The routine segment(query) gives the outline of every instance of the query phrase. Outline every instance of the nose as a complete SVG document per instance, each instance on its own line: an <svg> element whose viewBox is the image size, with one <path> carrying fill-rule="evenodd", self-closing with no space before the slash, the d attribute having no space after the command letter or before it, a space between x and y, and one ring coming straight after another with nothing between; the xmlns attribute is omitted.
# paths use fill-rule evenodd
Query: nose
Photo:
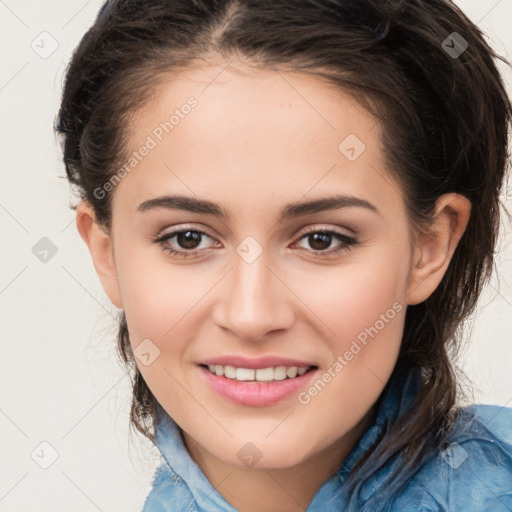
<svg viewBox="0 0 512 512"><path fill-rule="evenodd" d="M270 333L290 328L295 319L291 298L293 294L282 277L270 267L264 252L254 261L249 263L237 255L235 257L234 267L226 277L224 285L221 289L221 295L214 313L214 319L217 325L230 331L244 341L255 341L263 339Z"/></svg>

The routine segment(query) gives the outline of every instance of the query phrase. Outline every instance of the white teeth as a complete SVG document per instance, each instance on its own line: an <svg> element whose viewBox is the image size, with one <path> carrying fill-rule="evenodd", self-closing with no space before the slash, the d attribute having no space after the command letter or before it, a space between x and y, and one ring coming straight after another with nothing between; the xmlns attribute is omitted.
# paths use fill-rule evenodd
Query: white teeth
<svg viewBox="0 0 512 512"><path fill-rule="evenodd" d="M272 381L274 378L274 369L271 367L263 369L257 369L256 372L256 380L264 382L265 381Z"/></svg>
<svg viewBox="0 0 512 512"><path fill-rule="evenodd" d="M286 379L286 367L282 366L278 367L276 367L274 371L274 380L282 380Z"/></svg>
<svg viewBox="0 0 512 512"><path fill-rule="evenodd" d="M236 371L235 367L231 366L225 366L224 369L224 376L231 379L235 379L236 377Z"/></svg>
<svg viewBox="0 0 512 512"><path fill-rule="evenodd" d="M255 380L255 369L236 368L236 380L243 381L251 381Z"/></svg>
<svg viewBox="0 0 512 512"><path fill-rule="evenodd" d="M282 366L259 369L236 368L232 366L212 365L208 365L208 369L211 373L231 379L235 379L239 381L254 381L265 382L285 380L287 378L291 379L303 375L311 367L290 367Z"/></svg>
<svg viewBox="0 0 512 512"><path fill-rule="evenodd" d="M286 370L286 374L288 378L294 378L296 377L298 372L298 368L296 367L290 367Z"/></svg>

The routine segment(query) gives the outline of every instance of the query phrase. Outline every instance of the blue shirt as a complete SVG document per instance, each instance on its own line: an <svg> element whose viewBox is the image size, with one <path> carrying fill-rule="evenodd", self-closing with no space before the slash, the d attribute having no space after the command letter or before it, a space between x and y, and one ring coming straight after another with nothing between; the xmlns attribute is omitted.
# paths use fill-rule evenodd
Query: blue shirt
<svg viewBox="0 0 512 512"><path fill-rule="evenodd" d="M392 468L387 466L364 484L354 503L347 494L344 483L351 468L379 437L387 426L407 409L420 388L419 374L415 371L404 375L395 371L386 389L373 423L361 437L338 471L322 485L307 508L307 512L347 511L352 512L512 512L512 408L486 405L473 405L460 410L457 422L449 437L449 447L435 454L409 477L405 489L397 496L390 495L386 482ZM143 512L238 512L212 486L202 471L188 453L176 423L159 406L156 430L156 444L164 460L156 471L151 491L145 501Z"/></svg>

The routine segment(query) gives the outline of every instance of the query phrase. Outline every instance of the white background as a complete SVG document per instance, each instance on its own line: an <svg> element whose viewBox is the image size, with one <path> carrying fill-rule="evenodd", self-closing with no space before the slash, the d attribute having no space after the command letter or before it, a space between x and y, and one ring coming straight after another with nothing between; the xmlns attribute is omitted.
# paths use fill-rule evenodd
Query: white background
<svg viewBox="0 0 512 512"><path fill-rule="evenodd" d="M139 511L149 490L157 455L152 445L127 431L131 385L116 357L114 309L102 291L87 250L76 231L73 212L67 207L71 199L59 148L51 129L59 104L63 72L73 50L94 20L102 1L36 0L0 0L0 174L0 316L0 512L50 512ZM462 358L463 367L474 383L474 399L478 402L512 406L512 238L508 221L500 241L497 272L482 298L475 320L471 322L470 346ZM483 29L498 52L510 60L512 51L512 0L460 0L456 2ZM45 30L59 43L56 51L44 60L30 46ZM31 248L43 237L48 237L57 247L57 254L45 264L35 257ZM58 459L47 469L42 469L30 456L35 449L40 461L49 463L52 449L39 444L46 440L58 453ZM512 82L510 71L501 64L508 85ZM509 182L508 207L512 212L512 186Z"/></svg>

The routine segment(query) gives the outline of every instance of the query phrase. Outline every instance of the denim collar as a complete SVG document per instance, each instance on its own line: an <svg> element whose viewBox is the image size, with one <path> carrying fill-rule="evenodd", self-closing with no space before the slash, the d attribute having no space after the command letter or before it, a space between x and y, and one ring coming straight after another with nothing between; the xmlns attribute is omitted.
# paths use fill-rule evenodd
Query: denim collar
<svg viewBox="0 0 512 512"><path fill-rule="evenodd" d="M324 511L327 504L335 502L339 504L348 500L343 487L343 483L351 469L368 450L412 404L421 387L421 379L419 370L397 366L381 394L372 425L365 431L337 472L323 484L316 494L306 512ZM236 510L215 490L202 471L190 456L186 448L181 434L181 430L159 404L157 404L156 445L163 457L170 467L174 478L178 477L186 483L200 509L209 510L215 509L224 512L236 512ZM387 470L373 477L361 490L361 497L364 501L376 493L386 482Z"/></svg>

